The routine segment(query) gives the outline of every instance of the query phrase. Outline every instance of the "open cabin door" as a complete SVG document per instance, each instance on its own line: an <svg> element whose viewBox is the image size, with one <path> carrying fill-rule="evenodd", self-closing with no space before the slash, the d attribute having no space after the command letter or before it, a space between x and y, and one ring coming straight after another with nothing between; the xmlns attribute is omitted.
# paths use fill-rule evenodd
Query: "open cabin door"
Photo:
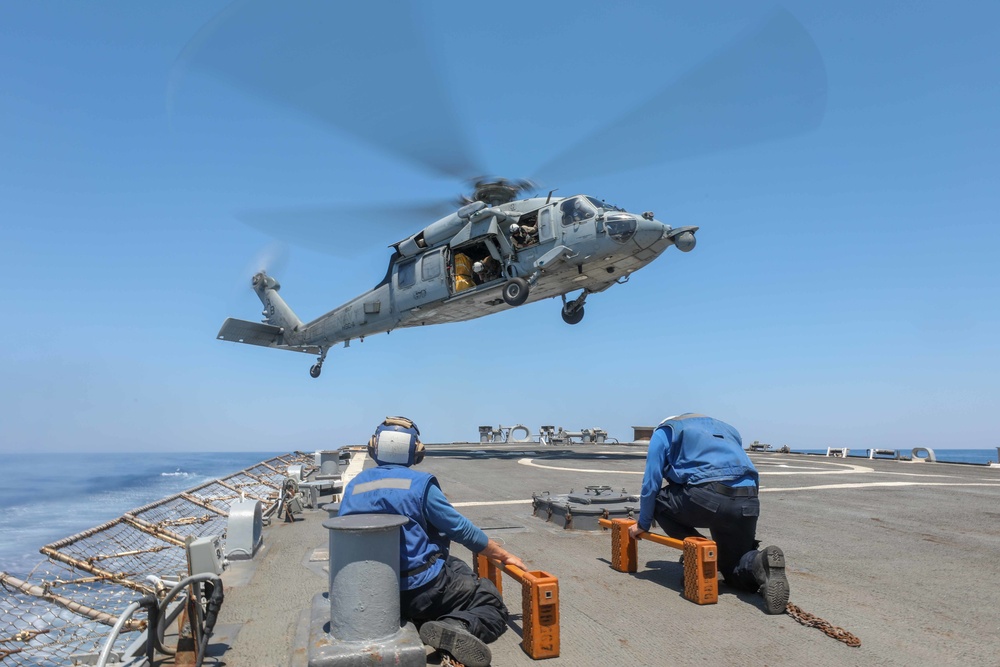
<svg viewBox="0 0 1000 667"><path fill-rule="evenodd" d="M538 212L538 227L539 243L545 243L548 241L554 240L556 235L552 215L553 207L547 206Z"/></svg>
<svg viewBox="0 0 1000 667"><path fill-rule="evenodd" d="M471 223L457 233L450 242L453 271L451 283L452 293L456 295L488 285L493 285L503 278L502 260L503 254L500 229L496 221L490 218L475 223ZM505 238L503 242L509 254L509 244Z"/></svg>

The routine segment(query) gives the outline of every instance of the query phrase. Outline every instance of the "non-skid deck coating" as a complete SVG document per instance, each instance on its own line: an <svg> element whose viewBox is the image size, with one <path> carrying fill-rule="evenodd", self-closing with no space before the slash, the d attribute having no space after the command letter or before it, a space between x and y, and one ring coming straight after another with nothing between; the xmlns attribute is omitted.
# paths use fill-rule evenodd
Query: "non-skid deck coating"
<svg viewBox="0 0 1000 667"><path fill-rule="evenodd" d="M792 603L860 637L863 646L854 649L786 616L764 615L759 597L719 585L719 604L701 607L682 598L682 571L676 550L639 542L639 572L629 576L610 568L610 535L602 532L569 531L532 516L531 492L563 493L595 483L639 492L646 447L622 445L551 447L525 443L515 445L428 445L428 456L419 469L435 474L449 499L468 517L533 567L559 577L561 608L561 655L545 665L600 666L665 665L999 665L1000 658L1000 468L769 453L750 454L761 474L761 516L757 537L785 550ZM306 511L295 524L277 524L265 531L266 551L251 564L239 564L224 575L227 589L213 648L227 667L305 664L309 609L313 593L326 589L324 511ZM534 664L520 648L520 589L507 578L504 597L514 616L511 629L492 645L494 666ZM470 558L468 551L455 544L454 554Z"/></svg>

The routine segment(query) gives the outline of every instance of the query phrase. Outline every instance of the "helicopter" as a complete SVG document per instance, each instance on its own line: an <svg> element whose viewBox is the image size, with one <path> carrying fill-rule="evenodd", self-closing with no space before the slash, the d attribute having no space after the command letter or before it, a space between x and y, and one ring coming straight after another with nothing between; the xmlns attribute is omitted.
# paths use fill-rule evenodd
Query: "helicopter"
<svg viewBox="0 0 1000 667"><path fill-rule="evenodd" d="M502 181L480 182L471 202L394 245L386 276L373 289L305 325L279 295L280 283L262 271L252 277L252 287L264 306L262 323L229 318L223 324L217 339L319 355L310 372L311 377L318 378L331 346L400 328L462 321L477 318L535 301L558 296L562 299L561 317L568 325L581 322L587 297L628 281L632 273L650 263L671 246L687 253L696 246L696 226L672 227L655 219L652 211L638 215L589 196L513 199L523 186ZM566 294L580 290L572 300Z"/></svg>
<svg viewBox="0 0 1000 667"><path fill-rule="evenodd" d="M294 109L432 173L473 182L473 192L441 210L440 217L394 244L384 278L372 289L304 324L280 295L280 282L263 268L252 276L251 287L263 305L262 322L227 318L216 336L220 340L317 355L309 375L317 379L332 347L403 328L470 320L559 296L562 318L569 326L581 322L588 297L623 283L672 247L685 254L695 248L698 225L669 226L650 211L635 213L588 194L538 196L535 177L549 184L578 176L582 164L590 176L801 134L817 127L825 111L826 73L813 40L795 19L783 10L612 123L601 127L544 164L530 181L468 175L483 172L457 129L462 124L417 37L422 34L408 11L382 12L375 2L352 5L359 30L337 30L335 38L322 31L330 16L295 16L268 3L248 1L235 4L207 25L180 55L167 100L172 102L186 68L201 68L254 95ZM363 61L376 72L363 77L350 67L317 67L316 63ZM277 214L272 224L251 224L269 232L282 229L286 222ZM295 6L295 11L329 11L324 3ZM275 53L289 60L282 68L274 64ZM344 219L346 210L337 206L332 217ZM397 210L412 213L418 207L403 205ZM374 206L359 214L371 219ZM362 29L377 25L377 34ZM248 38L248 26L258 26Z"/></svg>

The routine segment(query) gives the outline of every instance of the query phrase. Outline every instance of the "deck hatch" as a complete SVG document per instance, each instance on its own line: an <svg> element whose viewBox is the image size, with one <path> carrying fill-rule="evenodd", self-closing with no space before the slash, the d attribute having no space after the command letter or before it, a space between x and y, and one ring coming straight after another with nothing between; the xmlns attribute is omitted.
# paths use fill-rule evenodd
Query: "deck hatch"
<svg viewBox="0 0 1000 667"><path fill-rule="evenodd" d="M572 489L566 494L552 494L547 491L533 494L533 515L544 520L559 523L566 529L587 530L600 530L599 519L611 519L618 518L637 519L639 511L639 496L627 492L624 488L615 492L610 485L587 485L582 493Z"/></svg>

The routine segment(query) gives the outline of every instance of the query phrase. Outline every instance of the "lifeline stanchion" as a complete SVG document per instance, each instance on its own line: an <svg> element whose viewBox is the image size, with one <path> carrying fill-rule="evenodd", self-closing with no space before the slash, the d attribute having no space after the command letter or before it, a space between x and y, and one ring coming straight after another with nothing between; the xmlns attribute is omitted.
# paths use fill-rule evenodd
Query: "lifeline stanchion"
<svg viewBox="0 0 1000 667"><path fill-rule="evenodd" d="M560 650L558 578L543 571L525 571L515 566L504 564L478 553L476 557L476 571L479 576L492 582L502 595L502 573L506 573L522 585L522 649L534 660L558 657Z"/></svg>
<svg viewBox="0 0 1000 667"><path fill-rule="evenodd" d="M717 566L717 550L715 541L699 537L691 537L681 540L648 532L641 534L640 539L683 551L684 577L684 598L701 605L717 603L718 597ZM599 525L612 531L612 568L620 572L634 573L638 570L637 541L629 535L629 527L637 522L630 519L599 519Z"/></svg>

